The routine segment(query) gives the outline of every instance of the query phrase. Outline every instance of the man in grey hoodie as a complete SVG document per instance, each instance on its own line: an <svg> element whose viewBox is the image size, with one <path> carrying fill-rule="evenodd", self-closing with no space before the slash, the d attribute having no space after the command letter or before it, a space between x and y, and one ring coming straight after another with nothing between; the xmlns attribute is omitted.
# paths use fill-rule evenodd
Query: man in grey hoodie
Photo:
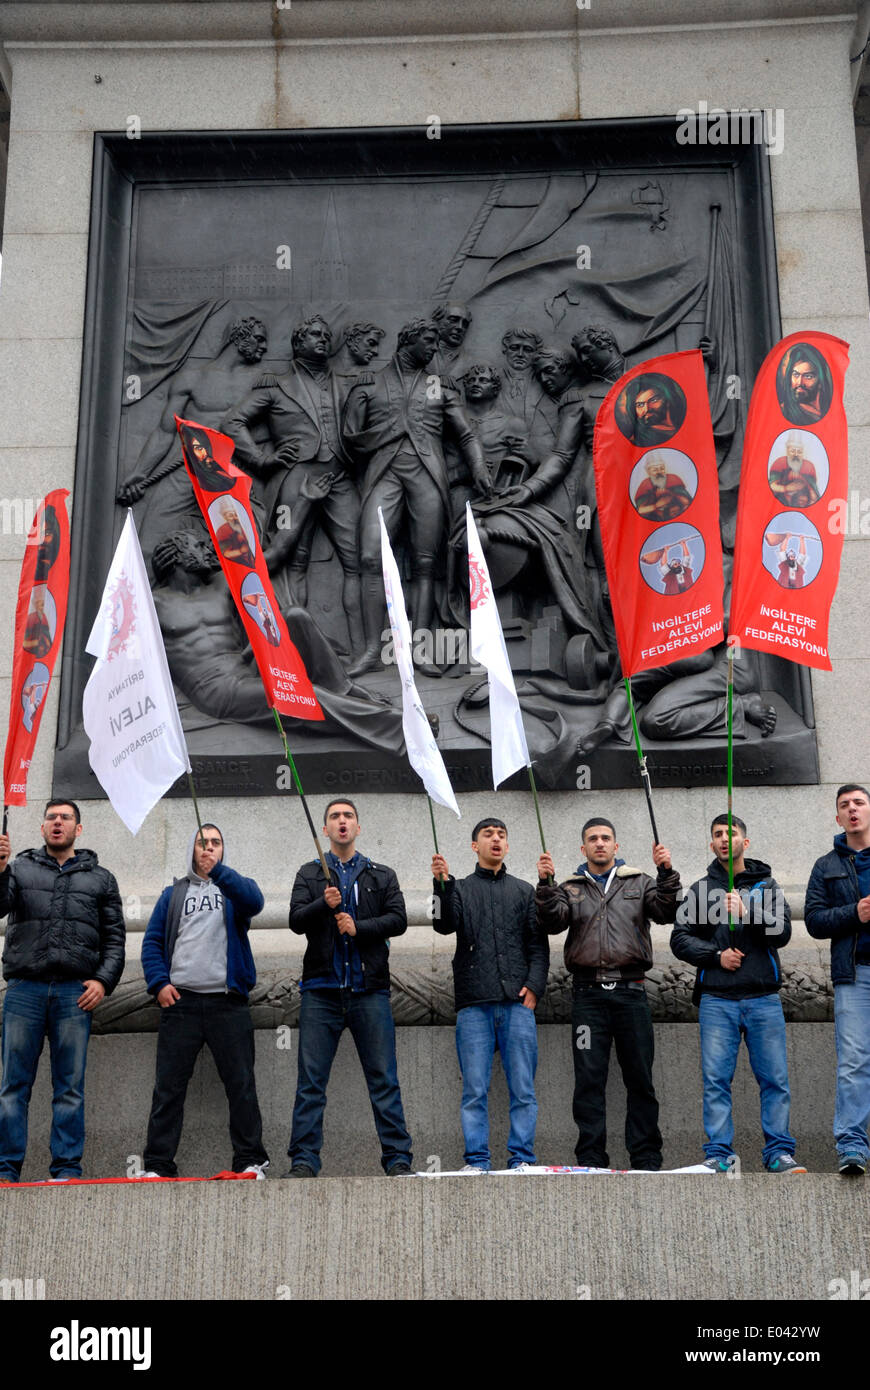
<svg viewBox="0 0 870 1390"><path fill-rule="evenodd" d="M257 979L248 937L251 918L261 912L265 901L257 883L227 867L224 840L218 827L207 823L191 835L185 876L164 890L150 918L141 952L147 988L161 1006L154 1091L144 1158L145 1177L176 1177L175 1155L181 1133L186 1089L203 1043L210 1048L226 1092L229 1108L234 1172L264 1179L269 1160L262 1142L262 1125L255 1087L253 1024L246 997Z"/></svg>

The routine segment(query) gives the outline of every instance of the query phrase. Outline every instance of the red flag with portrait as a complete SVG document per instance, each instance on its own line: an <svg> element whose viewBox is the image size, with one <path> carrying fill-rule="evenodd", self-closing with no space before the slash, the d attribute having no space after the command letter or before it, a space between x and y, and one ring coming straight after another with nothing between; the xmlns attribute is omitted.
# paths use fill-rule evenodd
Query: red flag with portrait
<svg viewBox="0 0 870 1390"><path fill-rule="evenodd" d="M652 358L627 371L611 389L599 411L594 434L593 463L603 551L622 671L626 677L715 647L723 638L723 577L717 466L704 365L700 351L687 351Z"/></svg>
<svg viewBox="0 0 870 1390"><path fill-rule="evenodd" d="M805 331L784 337L768 354L756 378L747 419L739 495L729 634L739 645L780 656L820 670L832 670L828 650L829 613L838 581L844 533L848 524L848 443L843 396L849 344L825 332Z"/></svg>
<svg viewBox="0 0 870 1390"><path fill-rule="evenodd" d="M249 640L265 689L267 704L282 714L308 720L322 720L324 716L300 656L290 637L276 600L250 505L251 479L231 463L235 443L229 436L175 416L187 468L193 488Z"/></svg>
<svg viewBox="0 0 870 1390"><path fill-rule="evenodd" d="M69 527L65 501L70 492L61 487L49 493L39 505L27 538L16 608L11 698L4 764L4 805L25 806L27 778L38 733L47 692L62 639L68 603L70 551Z"/></svg>

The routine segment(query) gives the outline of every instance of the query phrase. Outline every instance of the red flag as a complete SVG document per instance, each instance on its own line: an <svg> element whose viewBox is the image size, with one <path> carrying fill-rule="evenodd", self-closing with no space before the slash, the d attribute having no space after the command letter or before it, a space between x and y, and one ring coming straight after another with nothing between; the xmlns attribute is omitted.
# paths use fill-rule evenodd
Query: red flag
<svg viewBox="0 0 870 1390"><path fill-rule="evenodd" d="M62 639L68 602L70 545L65 500L70 493L61 487L49 493L40 504L28 535L22 567L16 611L11 699L4 765L4 805L26 806L26 784L49 684Z"/></svg>
<svg viewBox="0 0 870 1390"><path fill-rule="evenodd" d="M288 716L321 721L324 717L301 658L290 637L274 595L250 505L251 479L231 463L235 443L228 436L175 416L176 422L193 488L254 653L264 685L268 706Z"/></svg>
<svg viewBox="0 0 870 1390"><path fill-rule="evenodd" d="M704 365L700 352L688 351L652 358L631 369L612 387L598 414L594 437L593 460L605 565L623 674L627 676L699 653L720 642L723 634L723 578L717 469Z"/></svg>
<svg viewBox="0 0 870 1390"><path fill-rule="evenodd" d="M739 497L729 633L742 646L782 656L815 669L832 670L827 648L829 613L837 583L848 508L847 422L843 405L844 376L848 363L848 343L826 333L809 331L786 336L768 354L757 376L748 413Z"/></svg>

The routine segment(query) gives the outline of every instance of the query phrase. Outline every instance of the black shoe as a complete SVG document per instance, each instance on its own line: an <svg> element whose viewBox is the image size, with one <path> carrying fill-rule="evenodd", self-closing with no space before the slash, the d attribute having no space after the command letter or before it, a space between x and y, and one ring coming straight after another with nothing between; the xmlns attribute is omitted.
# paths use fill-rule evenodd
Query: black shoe
<svg viewBox="0 0 870 1390"><path fill-rule="evenodd" d="M389 1177L406 1176L412 1176L412 1171L411 1166L406 1162L402 1161L396 1163L389 1168L386 1174Z"/></svg>
<svg viewBox="0 0 870 1390"><path fill-rule="evenodd" d="M317 1174L310 1165L299 1163L301 1164L294 1164L283 1176L286 1178L298 1179L307 1178L316 1178Z"/></svg>

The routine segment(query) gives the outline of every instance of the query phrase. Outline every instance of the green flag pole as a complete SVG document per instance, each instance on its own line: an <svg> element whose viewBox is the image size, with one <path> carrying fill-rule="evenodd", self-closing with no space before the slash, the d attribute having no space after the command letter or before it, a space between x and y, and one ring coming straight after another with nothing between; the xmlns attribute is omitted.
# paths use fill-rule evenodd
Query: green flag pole
<svg viewBox="0 0 870 1390"><path fill-rule="evenodd" d="M733 892L734 881L732 827L733 783L733 667L735 647L729 643L727 650L727 809L728 835L728 873L729 893ZM732 913L729 908L729 932L735 932L736 926Z"/></svg>
<svg viewBox="0 0 870 1390"><path fill-rule="evenodd" d="M633 699L630 677L623 677L626 690L642 780L646 796L650 820L655 844L660 844L655 818L652 799L650 775L647 766L646 757L643 752Z"/></svg>
<svg viewBox="0 0 870 1390"><path fill-rule="evenodd" d="M287 742L286 735L277 710L273 707L273 713L276 725L281 736L286 758L309 825L327 885L334 886L332 876L326 861L324 853L311 816L298 772Z"/></svg>

